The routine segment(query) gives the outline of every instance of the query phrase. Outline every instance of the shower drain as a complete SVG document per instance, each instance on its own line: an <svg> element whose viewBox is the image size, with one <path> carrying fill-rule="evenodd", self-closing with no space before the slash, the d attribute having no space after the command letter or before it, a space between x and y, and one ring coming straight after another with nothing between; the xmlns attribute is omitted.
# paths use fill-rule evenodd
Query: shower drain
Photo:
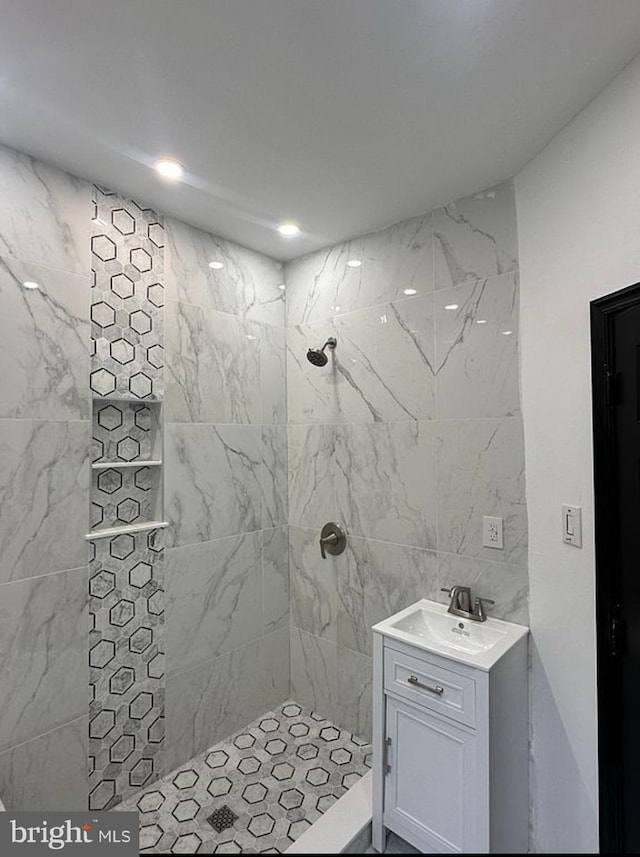
<svg viewBox="0 0 640 857"><path fill-rule="evenodd" d="M224 805L217 809L206 819L217 832L221 832L226 829L232 827L238 817L231 809L228 805Z"/></svg>

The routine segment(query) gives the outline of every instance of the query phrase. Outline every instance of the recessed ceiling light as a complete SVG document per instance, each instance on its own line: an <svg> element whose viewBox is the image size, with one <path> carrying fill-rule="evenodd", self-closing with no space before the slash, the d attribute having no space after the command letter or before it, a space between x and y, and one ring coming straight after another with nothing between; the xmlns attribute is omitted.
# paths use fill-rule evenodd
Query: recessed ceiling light
<svg viewBox="0 0 640 857"><path fill-rule="evenodd" d="M212 269L215 270L219 270L223 268L224 268L224 263L219 261L211 261L208 266Z"/></svg>
<svg viewBox="0 0 640 857"><path fill-rule="evenodd" d="M510 330L504 330L506 331L502 331L502 335L511 335L512 333L512 331Z"/></svg>
<svg viewBox="0 0 640 857"><path fill-rule="evenodd" d="M251 341L256 340L257 337L254 335L249 334L245 336L247 337L246 338Z"/></svg>
<svg viewBox="0 0 640 857"><path fill-rule="evenodd" d="M417 294L417 290L412 288L406 288L408 289L404 289L404 294L408 296L416 295Z"/></svg>
<svg viewBox="0 0 640 857"><path fill-rule="evenodd" d="M358 268L362 265L362 261L358 259L352 259L347 262L347 266L351 268Z"/></svg>
<svg viewBox="0 0 640 857"><path fill-rule="evenodd" d="M284 283L282 284L281 284L277 287L281 290L285 290L286 287Z"/></svg>
<svg viewBox="0 0 640 857"><path fill-rule="evenodd" d="M445 310L455 310L459 308L459 305L457 304L450 304L445 306Z"/></svg>
<svg viewBox="0 0 640 857"><path fill-rule="evenodd" d="M295 236L300 233L300 229L298 225L292 222L284 222L278 225L277 230L280 234L284 236L291 237Z"/></svg>
<svg viewBox="0 0 640 857"><path fill-rule="evenodd" d="M33 281L24 281L22 285L23 285L24 288L32 290L39 289L40 287L38 283Z"/></svg>
<svg viewBox="0 0 640 857"><path fill-rule="evenodd" d="M475 321L477 322L475 323L479 324L483 324L487 323L487 320L485 319L479 319Z"/></svg>
<svg viewBox="0 0 640 857"><path fill-rule="evenodd" d="M179 180L184 174L184 168L179 162L173 159L166 158L162 158L155 161L154 166L155 170L164 178L175 181Z"/></svg>

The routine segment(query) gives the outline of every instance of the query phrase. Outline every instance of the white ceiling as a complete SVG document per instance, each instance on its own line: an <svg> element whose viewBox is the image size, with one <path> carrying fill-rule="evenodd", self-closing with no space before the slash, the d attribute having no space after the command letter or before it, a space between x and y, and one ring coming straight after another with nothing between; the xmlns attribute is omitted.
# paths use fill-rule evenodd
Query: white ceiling
<svg viewBox="0 0 640 857"><path fill-rule="evenodd" d="M121 190L189 222L283 260L403 219L514 175L553 135L598 93L640 49L640 2L636 0L54 0L0 0L0 140L65 168ZM175 154L188 168L185 182L167 187L148 166L158 154ZM296 239L281 238L273 228L281 219L298 220L304 233Z"/></svg>

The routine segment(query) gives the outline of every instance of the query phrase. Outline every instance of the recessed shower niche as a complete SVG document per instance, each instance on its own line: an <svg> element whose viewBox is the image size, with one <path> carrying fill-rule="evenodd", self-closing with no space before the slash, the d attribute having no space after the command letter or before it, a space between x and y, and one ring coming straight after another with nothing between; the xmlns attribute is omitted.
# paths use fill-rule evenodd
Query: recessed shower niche
<svg viewBox="0 0 640 857"><path fill-rule="evenodd" d="M143 402L117 399L101 399L93 401L92 422L92 465L90 538L104 537L118 533L157 528L164 525L162 498L162 403L154 401Z"/></svg>

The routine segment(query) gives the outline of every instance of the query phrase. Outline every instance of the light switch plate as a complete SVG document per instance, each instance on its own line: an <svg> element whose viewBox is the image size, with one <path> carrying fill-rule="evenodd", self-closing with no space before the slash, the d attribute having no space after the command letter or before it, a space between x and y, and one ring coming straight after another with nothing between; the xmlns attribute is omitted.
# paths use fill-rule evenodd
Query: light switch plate
<svg viewBox="0 0 640 857"><path fill-rule="evenodd" d="M567 505L562 505L562 524L563 542L581 548L582 546L582 508L577 506Z"/></svg>
<svg viewBox="0 0 640 857"><path fill-rule="evenodd" d="M503 549L503 519L499 517L484 516L482 528L483 530L483 546L496 549Z"/></svg>

